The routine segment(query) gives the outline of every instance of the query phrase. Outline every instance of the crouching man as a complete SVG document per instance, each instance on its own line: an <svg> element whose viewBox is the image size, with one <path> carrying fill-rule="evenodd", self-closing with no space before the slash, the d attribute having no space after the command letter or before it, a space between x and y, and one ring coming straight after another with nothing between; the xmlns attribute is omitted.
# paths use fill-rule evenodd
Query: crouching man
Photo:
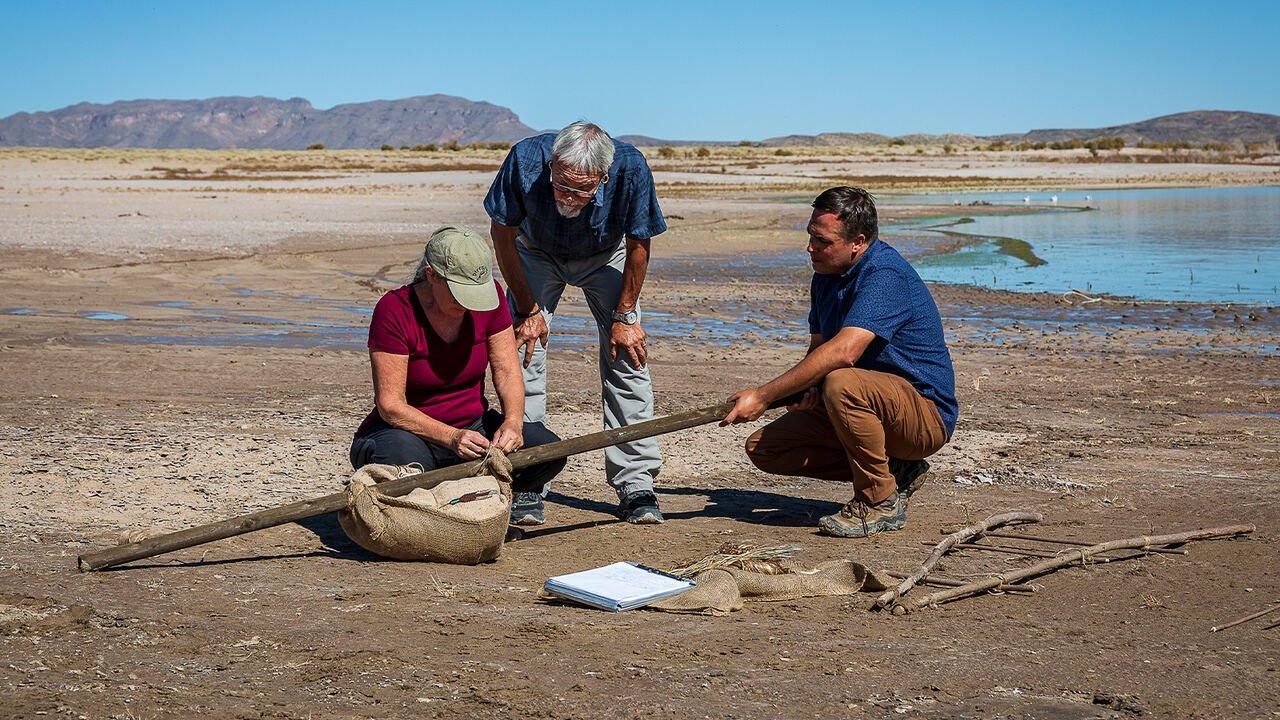
<svg viewBox="0 0 1280 720"><path fill-rule="evenodd" d="M767 473L852 482L855 495L839 512L819 519L821 533L843 537L860 537L905 527L907 498L923 483L928 466L924 459L939 450L952 436L957 416L953 369L936 304L920 277L893 247L878 239L878 220L873 198L862 189L836 186L817 196L807 229L812 267L809 351L798 364L763 386L740 391L729 399L735 404L721 425L758 420L771 402L803 391L802 399L787 408L787 413L748 437L746 451L753 464Z"/></svg>

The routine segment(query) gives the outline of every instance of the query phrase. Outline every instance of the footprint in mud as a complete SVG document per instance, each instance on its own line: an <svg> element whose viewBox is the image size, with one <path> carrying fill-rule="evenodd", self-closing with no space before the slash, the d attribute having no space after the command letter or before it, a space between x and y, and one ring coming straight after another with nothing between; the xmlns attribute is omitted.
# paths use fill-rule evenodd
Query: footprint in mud
<svg viewBox="0 0 1280 720"><path fill-rule="evenodd" d="M39 598L8 593L0 593L0 634L9 635L23 635L23 630L43 632L59 628L87 624L93 614L90 607L78 605L64 605L47 598Z"/></svg>

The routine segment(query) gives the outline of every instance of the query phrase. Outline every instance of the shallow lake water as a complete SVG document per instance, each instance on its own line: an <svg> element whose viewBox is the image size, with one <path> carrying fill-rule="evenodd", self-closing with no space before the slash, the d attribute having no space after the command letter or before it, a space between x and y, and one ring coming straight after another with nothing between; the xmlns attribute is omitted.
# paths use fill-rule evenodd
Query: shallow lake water
<svg viewBox="0 0 1280 720"><path fill-rule="evenodd" d="M964 216L963 207L976 201L1002 205L1043 207L1044 211L1009 215L974 215L972 221L940 227L936 231L962 234L973 242L954 252L920 259L914 263L925 280L976 285L998 289L1063 293L1073 289L1089 293L1106 293L1152 300L1280 305L1280 187L1210 188L931 195L910 200L957 206L955 215ZM891 240L894 228L887 226L883 235ZM1093 209L1076 212L1069 208L1087 206Z"/></svg>

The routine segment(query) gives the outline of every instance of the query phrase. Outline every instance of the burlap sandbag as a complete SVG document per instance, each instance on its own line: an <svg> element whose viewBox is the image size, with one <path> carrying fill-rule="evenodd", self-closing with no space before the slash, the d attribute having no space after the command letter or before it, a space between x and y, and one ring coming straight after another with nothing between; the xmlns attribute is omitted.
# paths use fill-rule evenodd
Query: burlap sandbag
<svg viewBox="0 0 1280 720"><path fill-rule="evenodd" d="M861 592L880 592L889 588L888 578L870 570L860 563L847 559L824 562L813 569L773 575L758 573L732 567L710 570L695 576L696 587L678 595L658 601L645 607L666 612L723 615L742 609L744 601L783 601L809 597L852 595Z"/></svg>
<svg viewBox="0 0 1280 720"><path fill-rule="evenodd" d="M475 477L443 482L429 489L416 489L404 496L392 497L379 491L377 483L420 472L413 466L365 465L347 483L347 507L339 513L339 522L346 535L363 548L380 556L396 559L473 565L497 559L501 551L509 522L511 495L511 463L500 450L492 449L486 460L484 473ZM470 493L489 494L466 502L449 503Z"/></svg>

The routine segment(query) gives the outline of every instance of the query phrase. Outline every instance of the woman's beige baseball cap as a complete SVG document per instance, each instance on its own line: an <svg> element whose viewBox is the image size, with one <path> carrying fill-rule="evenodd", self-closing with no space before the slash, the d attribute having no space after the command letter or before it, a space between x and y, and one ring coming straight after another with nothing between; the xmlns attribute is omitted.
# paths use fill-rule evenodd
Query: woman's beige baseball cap
<svg viewBox="0 0 1280 720"><path fill-rule="evenodd" d="M455 225L445 225L435 231L428 242L426 249L426 258L431 268L446 281L455 299L465 308L475 311L491 311L499 306L499 298L491 269L492 254L485 240L471 228Z"/></svg>

